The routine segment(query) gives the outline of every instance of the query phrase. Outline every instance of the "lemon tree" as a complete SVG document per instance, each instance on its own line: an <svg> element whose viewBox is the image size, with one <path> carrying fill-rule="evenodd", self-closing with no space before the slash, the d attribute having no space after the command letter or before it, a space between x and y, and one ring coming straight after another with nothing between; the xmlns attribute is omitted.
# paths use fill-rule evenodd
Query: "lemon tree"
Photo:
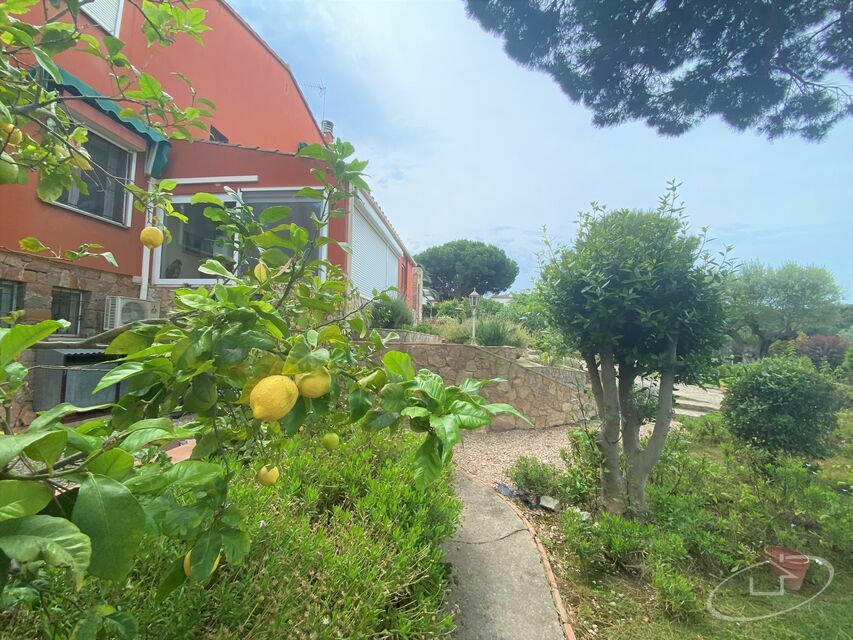
<svg viewBox="0 0 853 640"><path fill-rule="evenodd" d="M307 229L292 222L287 206L255 211L230 190L227 202L201 192L191 199L219 229L223 254L236 256L232 262L209 259L198 270L215 278L213 285L178 290L169 317L127 325L88 340L92 344L108 342L107 353L117 358L117 366L102 377L97 390L121 383L128 391L115 403L84 409L63 403L41 414L21 432L12 429L12 405L29 373L19 356L65 326L61 320L28 324L18 311L3 319L0 333L0 589L4 606L38 602L44 571L67 572L69 604L84 581L98 580L115 589L124 586L144 536L169 539L184 550L158 584L140 585L161 601L182 584L190 588L207 581L222 564L240 564L252 542L243 515L228 497L238 463L252 466L260 491L278 482L287 439L298 433L318 439L331 456L342 442L333 425L354 424L373 432L409 429L423 436L411 482L425 488L449 461L462 430L485 426L497 412L518 413L509 405L488 403L478 392L486 381L470 380L448 387L436 373L415 369L408 355L388 349L388 338L368 329L367 299L354 292L337 266L314 258L319 247L332 242L324 232L331 219L345 215L343 204L366 185L362 174L368 163L354 158L353 145L339 140L331 144L305 146L298 155L311 162L318 187L301 189L299 195L322 205ZM103 58L128 81L115 98L174 137L188 137L187 127L201 122L213 105L180 108L121 55L122 43L113 37L102 42L76 30L79 2L45 1L45 24L29 25L16 17L40 2L33 0L0 1L0 45L5 55L0 65L0 138L4 146L0 175L23 181L34 175L43 198L57 197L88 169L85 132L73 127L62 107L62 95L45 89L44 78L54 76L54 55L74 49ZM205 13L184 2L140 3L149 42L166 44L182 32L198 38ZM139 239L147 247L170 241L157 221L174 214L168 194L175 184L165 179L148 192L129 185L136 210L153 217L154 223ZM76 638L96 637L105 629L130 638L136 633L134 617L105 603L79 612ZM113 255L96 243L57 252L33 237L21 239L21 248L60 261L99 255L114 264ZM195 443L190 459L173 464L163 450L177 438ZM93 417L69 427L62 419L89 413ZM51 136L33 137L39 123L51 128ZM192 417L180 425L170 418L177 410Z"/></svg>

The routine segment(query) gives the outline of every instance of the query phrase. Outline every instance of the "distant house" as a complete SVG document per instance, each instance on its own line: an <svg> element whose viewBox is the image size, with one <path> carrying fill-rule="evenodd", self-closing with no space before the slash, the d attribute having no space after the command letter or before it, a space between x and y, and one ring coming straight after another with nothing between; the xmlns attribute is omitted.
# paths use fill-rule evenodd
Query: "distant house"
<svg viewBox="0 0 853 640"><path fill-rule="evenodd" d="M51 204L37 197L34 178L27 184L0 186L0 316L15 308L25 309L27 322L59 317L71 322L67 335L84 337L121 322L164 313L177 286L211 283L212 278L198 272L199 265L218 252L215 225L202 215L203 207L189 204L190 195L200 190L224 196L229 186L258 210L274 205L291 206L295 222L307 223L318 203L295 196L299 188L318 184L309 172L316 162L295 156L300 145L332 141L333 125L327 121L318 126L288 65L223 0L203 0L196 4L207 11L204 47L187 38L180 38L170 47L148 47L141 31L143 16L125 0L95 0L82 6L80 25L97 36L116 35L126 43L124 51L134 66L153 75L179 103L188 103L189 91L175 71L189 78L198 94L217 104L209 136L193 142L172 141L137 120L126 120L107 101L75 100L72 115L90 131L89 153L104 167L127 182L146 188L153 181L166 178L176 180L174 205L190 219L185 225L170 217L165 223L173 235L172 242L152 251L141 246L138 235L146 222L120 186L92 175L90 195L73 189ZM347 216L330 221L328 235L351 246L351 255L332 243L319 249L318 256L339 265L362 292L391 287L420 315L421 272L371 193L361 193L346 204ZM103 61L81 53L68 52L59 56L65 92L82 96L114 95ZM19 239L32 235L53 248L75 248L83 242L97 242L113 252L119 264L116 269L97 259L63 265L16 251Z"/></svg>
<svg viewBox="0 0 853 640"><path fill-rule="evenodd" d="M514 295L511 293L507 293L503 294L495 294L490 296L489 299L493 301L498 302L504 305L508 304L508 303L514 299Z"/></svg>

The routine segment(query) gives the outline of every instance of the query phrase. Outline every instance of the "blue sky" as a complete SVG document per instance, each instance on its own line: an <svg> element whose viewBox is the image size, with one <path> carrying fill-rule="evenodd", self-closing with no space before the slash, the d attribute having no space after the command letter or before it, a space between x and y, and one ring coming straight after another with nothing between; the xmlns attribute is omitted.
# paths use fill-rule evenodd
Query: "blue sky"
<svg viewBox="0 0 853 640"><path fill-rule="evenodd" d="M336 134L354 143L359 157L370 160L369 179L375 195L412 253L455 238L481 239L502 247L522 268L513 290L526 288L537 271L535 253L541 248L542 226L557 240L571 241L576 213L594 200L612 207L653 208L671 178L683 183L681 191L693 227L710 226L712 237L733 245L736 258L778 265L788 260L825 266L835 274L849 302L853 299L853 122L849 118L818 145L791 137L771 142L753 133L740 133L717 121L708 121L680 138L663 138L640 123L599 130L591 125L591 113L568 100L547 76L517 66L503 52L501 42L466 17L462 0L404 1L371 1L231 0L236 8L291 66L318 120L324 113L323 97L312 85L326 85L325 117L334 121Z"/></svg>

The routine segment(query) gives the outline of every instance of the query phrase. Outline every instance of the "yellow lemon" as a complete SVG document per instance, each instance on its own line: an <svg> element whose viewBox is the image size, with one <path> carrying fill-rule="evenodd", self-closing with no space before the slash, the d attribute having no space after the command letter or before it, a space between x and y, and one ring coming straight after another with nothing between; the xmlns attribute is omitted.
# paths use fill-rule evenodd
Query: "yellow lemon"
<svg viewBox="0 0 853 640"><path fill-rule="evenodd" d="M185 574L187 578L192 578L191 560L191 556L192 548L185 555L183 561L183 569ZM216 558L213 566L209 575L211 575L215 572L219 565L221 557L221 552Z"/></svg>
<svg viewBox="0 0 853 640"><path fill-rule="evenodd" d="M17 180L19 172L19 168L12 157L3 151L0 155L0 184L8 184L15 183Z"/></svg>
<svg viewBox="0 0 853 640"><path fill-rule="evenodd" d="M338 434L333 432L331 432L324 435L322 439L322 446L328 451L332 451L338 448L340 442L340 438Z"/></svg>
<svg viewBox="0 0 853 640"><path fill-rule="evenodd" d="M318 398L330 392L331 383L331 375L326 367L321 367L307 374L302 374L296 377L296 382L301 396L309 398Z"/></svg>
<svg viewBox="0 0 853 640"><path fill-rule="evenodd" d="M3 141L12 146L17 146L23 141L23 135L22 131L10 123L4 123L1 128L3 133L2 138Z"/></svg>
<svg viewBox="0 0 853 640"><path fill-rule="evenodd" d="M254 267L253 272L256 280L260 283L264 283L269 277L269 271L266 265L262 262L258 262Z"/></svg>
<svg viewBox="0 0 853 640"><path fill-rule="evenodd" d="M279 420L292 410L297 400L299 392L296 383L289 377L281 375L271 375L260 380L250 393L249 401L253 414L256 419L271 421Z"/></svg>
<svg viewBox="0 0 853 640"><path fill-rule="evenodd" d="M256 479L262 486L270 486L274 484L278 481L280 474L279 468L275 466L264 465L256 474Z"/></svg>
<svg viewBox="0 0 853 640"><path fill-rule="evenodd" d="M152 226L147 226L140 232L140 242L146 247L150 249L156 248L162 245L164 240L164 234L160 228Z"/></svg>

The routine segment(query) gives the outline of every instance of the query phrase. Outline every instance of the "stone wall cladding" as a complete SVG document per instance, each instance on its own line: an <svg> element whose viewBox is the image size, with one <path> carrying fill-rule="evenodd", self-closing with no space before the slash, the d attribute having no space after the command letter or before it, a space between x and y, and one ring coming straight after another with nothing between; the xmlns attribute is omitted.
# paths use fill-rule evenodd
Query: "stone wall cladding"
<svg viewBox="0 0 853 640"><path fill-rule="evenodd" d="M10 251L0 251L0 279L18 282L23 285L23 308L26 312L23 322L36 323L50 318L54 286L82 291L82 316L79 337L87 337L103 331L104 314L107 296L139 297L139 285L133 282L132 276L103 271L78 264L51 260L37 256ZM30 374L18 401L12 405L13 426L20 428L30 423L34 417L31 406ZM30 368L36 361L31 349L23 353L20 361Z"/></svg>
<svg viewBox="0 0 853 640"><path fill-rule="evenodd" d="M511 404L527 417L537 429L569 424L574 421L570 415L578 409L578 393L576 388L543 374L535 368L528 368L492 349L469 345L410 343L391 343L388 348L409 354L416 369L427 368L441 375L446 384L458 384L467 378L487 379L492 378L504 378L506 382L486 385L481 394L491 402L501 402ZM514 417L500 415L489 428L499 430L517 428L531 428L526 423Z"/></svg>
<svg viewBox="0 0 853 640"><path fill-rule="evenodd" d="M397 330L379 329L377 330L381 335L386 336L392 332L398 334L399 338L396 342L405 343L423 343L436 344L441 343L441 337L437 335L405 330Z"/></svg>

